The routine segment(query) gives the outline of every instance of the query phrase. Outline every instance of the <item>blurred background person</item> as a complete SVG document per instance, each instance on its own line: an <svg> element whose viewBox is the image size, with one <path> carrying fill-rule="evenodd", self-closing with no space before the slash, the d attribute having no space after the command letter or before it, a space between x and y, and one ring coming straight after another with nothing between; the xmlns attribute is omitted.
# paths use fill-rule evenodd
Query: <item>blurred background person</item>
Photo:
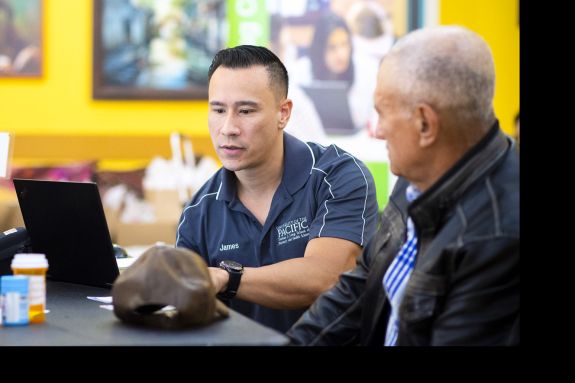
<svg viewBox="0 0 575 383"><path fill-rule="evenodd" d="M290 96L294 98L295 104L306 105L311 103L317 114L321 123L324 133L337 134L348 134L355 133L360 127L363 122L354 120L351 105L353 97L360 97L361 90L354 86L355 70L352 55L353 50L350 30L343 19L328 10L319 16L315 24L312 39L306 54L294 61L286 60L290 75L293 80L290 89ZM296 121L299 111L295 108ZM297 85L300 89L294 89ZM312 109L307 105L306 109Z"/></svg>
<svg viewBox="0 0 575 383"><path fill-rule="evenodd" d="M334 139L363 139L370 135L376 115L370 95L373 94L378 65L395 41L394 27L390 15L379 0L334 0L330 1L308 1L306 5L284 7L272 19L273 28L272 45L282 58L290 74L290 97L295 101L292 120L291 133L304 140L325 141L326 134L330 135L330 143ZM333 135L347 135L340 138Z"/></svg>
<svg viewBox="0 0 575 383"><path fill-rule="evenodd" d="M371 137L376 124L372 122L378 118L372 103L363 96L374 93L376 84L373 80L377 74L380 62L391 48L395 40L394 28L392 20L389 14L379 1L367 0L361 1L353 1L346 14L346 21L352 34L353 60L356 66L356 87L361 90L363 97L355 97L350 100L350 106L354 116L354 120L358 122L360 126L368 129Z"/></svg>
<svg viewBox="0 0 575 383"><path fill-rule="evenodd" d="M309 51L308 57L310 68L303 73L311 74L311 78L305 79L303 75L299 78L302 82L325 81L340 81L345 83L348 88L352 87L354 80L354 64L352 58L353 47L352 44L351 32L344 19L332 13L326 13L320 17L316 25L311 45Z"/></svg>

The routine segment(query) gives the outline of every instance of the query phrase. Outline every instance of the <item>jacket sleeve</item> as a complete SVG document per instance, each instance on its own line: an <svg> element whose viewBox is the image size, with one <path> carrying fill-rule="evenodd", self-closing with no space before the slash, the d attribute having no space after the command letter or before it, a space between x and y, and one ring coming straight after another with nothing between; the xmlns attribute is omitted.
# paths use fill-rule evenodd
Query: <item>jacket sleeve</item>
<svg viewBox="0 0 575 383"><path fill-rule="evenodd" d="M292 327L287 333L292 345L353 345L359 343L362 303L363 294L368 272L367 260L370 246L366 246L362 255L358 260L357 266L352 270L341 275L339 281L334 287L322 294Z"/></svg>
<svg viewBox="0 0 575 383"><path fill-rule="evenodd" d="M461 250L459 255L452 258L459 264L455 264L444 303L440 305L438 315L433 324L431 345L503 345L509 342L514 330L513 326L519 319L519 242L517 238L500 237L495 239L470 243Z"/></svg>

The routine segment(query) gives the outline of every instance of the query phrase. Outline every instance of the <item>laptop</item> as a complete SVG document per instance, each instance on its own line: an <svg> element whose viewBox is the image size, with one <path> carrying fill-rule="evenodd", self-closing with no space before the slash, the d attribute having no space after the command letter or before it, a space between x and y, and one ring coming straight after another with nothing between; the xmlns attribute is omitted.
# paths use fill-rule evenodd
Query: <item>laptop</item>
<svg viewBox="0 0 575 383"><path fill-rule="evenodd" d="M97 185L93 183L70 182L39 180L15 179L13 181L25 225L30 237L32 252L45 253L49 264L47 279L103 287L111 287L119 273L112 243Z"/></svg>
<svg viewBox="0 0 575 383"><path fill-rule="evenodd" d="M346 135L355 134L358 130L355 126L352 120L348 98L348 90L346 86L343 82L335 81L317 81L311 85L302 87L303 91L310 97L320 118L324 130L327 134Z"/></svg>

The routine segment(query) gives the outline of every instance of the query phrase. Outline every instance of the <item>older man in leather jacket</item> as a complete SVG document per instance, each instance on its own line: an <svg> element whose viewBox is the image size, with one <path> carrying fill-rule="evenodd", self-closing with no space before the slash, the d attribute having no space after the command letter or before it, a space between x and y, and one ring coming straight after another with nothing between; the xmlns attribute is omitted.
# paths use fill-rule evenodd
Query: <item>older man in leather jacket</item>
<svg viewBox="0 0 575 383"><path fill-rule="evenodd" d="M294 345L514 345L519 343L519 164L514 142L501 131L492 109L494 89L494 65L489 47L478 35L462 27L443 26L415 31L400 39L381 64L374 99L379 118L375 136L387 141L391 169L399 178L383 214L379 231L359 259L356 268L343 274L335 286L320 296L287 333ZM415 259L395 311L384 282L384 276L405 246L408 221L413 222L412 231L416 235ZM418 196L410 202L405 198L408 187L417 191Z"/></svg>

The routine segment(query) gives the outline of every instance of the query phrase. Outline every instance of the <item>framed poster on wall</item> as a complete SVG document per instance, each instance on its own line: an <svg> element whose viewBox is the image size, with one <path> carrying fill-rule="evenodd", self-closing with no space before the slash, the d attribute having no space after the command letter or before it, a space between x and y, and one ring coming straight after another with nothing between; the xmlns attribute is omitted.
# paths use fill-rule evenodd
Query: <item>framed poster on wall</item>
<svg viewBox="0 0 575 383"><path fill-rule="evenodd" d="M289 96L293 102L292 114L285 131L304 141L314 141L324 145L335 144L366 163L375 178L379 206L383 208L397 178L389 171L386 142L373 137L378 115L372 105L379 65L397 39L414 29L434 24L438 8L436 0L267 0L268 24L263 23L259 30L269 32L269 46L281 59L289 73ZM241 26L235 29L241 31Z"/></svg>
<svg viewBox="0 0 575 383"><path fill-rule="evenodd" d="M98 99L134 99L167 100L207 99L207 76L210 63L215 53L226 46L227 38L225 29L226 23L226 0L184 0L176 1L154 0L93 0L93 98Z"/></svg>
<svg viewBox="0 0 575 383"><path fill-rule="evenodd" d="M0 77L38 77L42 75L42 6L43 0L0 0Z"/></svg>

